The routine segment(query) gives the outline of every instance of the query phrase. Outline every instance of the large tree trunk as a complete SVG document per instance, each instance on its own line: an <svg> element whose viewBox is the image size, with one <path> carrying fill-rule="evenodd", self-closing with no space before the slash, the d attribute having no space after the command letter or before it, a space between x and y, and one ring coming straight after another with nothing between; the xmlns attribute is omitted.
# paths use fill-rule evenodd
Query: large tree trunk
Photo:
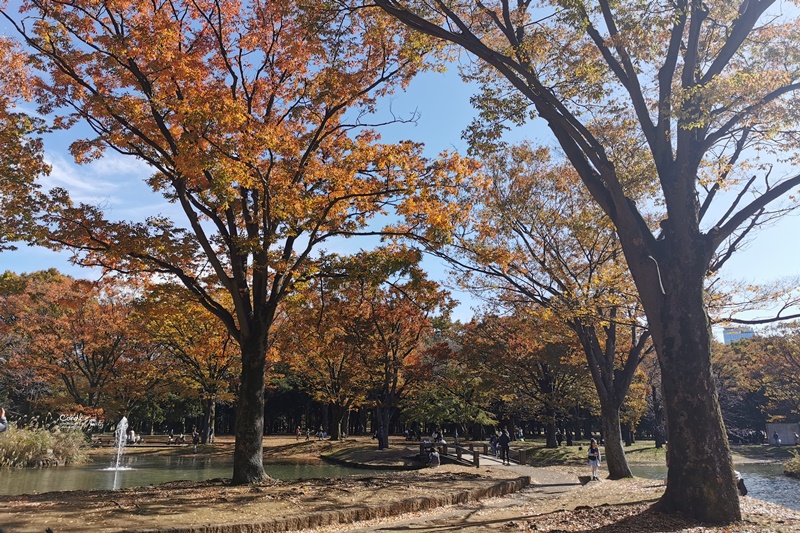
<svg viewBox="0 0 800 533"><path fill-rule="evenodd" d="M651 299L653 295L640 287L661 369L662 387L667 427L669 471L667 489L658 504L662 510L679 512L708 523L728 523L741 519L738 495L728 443L711 368L710 325L706 312L703 283L708 259L701 256L700 242L683 249L671 249L660 259L659 278L652 280L659 292L657 304Z"/></svg>
<svg viewBox="0 0 800 533"><path fill-rule="evenodd" d="M665 333L660 355L669 447L669 468L667 489L660 502L662 508L678 511L711 523L725 523L740 519L739 502L729 449L710 366L710 347L708 327L703 310L686 303L682 305L675 304L675 319Z"/></svg>
<svg viewBox="0 0 800 533"><path fill-rule="evenodd" d="M605 405L601 402L601 416L604 440L604 448L605 460L609 474L609 479L619 479L633 477L625 456L620 427L619 408L612 405Z"/></svg>
<svg viewBox="0 0 800 533"><path fill-rule="evenodd" d="M236 434L232 484L245 484L262 481L267 478L263 465L264 404L265 372L266 366L265 353L260 342L252 340L248 342L242 342L242 361L241 382L236 413Z"/></svg>
<svg viewBox="0 0 800 533"><path fill-rule="evenodd" d="M341 439L342 430L343 423L347 413L347 409L342 406L331 403L330 406L330 440L335 441Z"/></svg>

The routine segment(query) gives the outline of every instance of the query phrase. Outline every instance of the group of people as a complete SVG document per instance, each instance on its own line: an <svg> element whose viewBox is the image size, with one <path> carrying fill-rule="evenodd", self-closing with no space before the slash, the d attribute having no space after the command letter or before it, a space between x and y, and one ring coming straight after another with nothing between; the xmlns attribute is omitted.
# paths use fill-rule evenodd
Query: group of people
<svg viewBox="0 0 800 533"><path fill-rule="evenodd" d="M133 429L128 429L126 437L126 445L132 445L141 443L143 439L142 439L141 435L137 435Z"/></svg>
<svg viewBox="0 0 800 533"><path fill-rule="evenodd" d="M167 444L183 444L187 443L187 438L182 432L176 437L173 430L171 428L168 433L168 437ZM191 442L195 447L199 445L201 441L201 434L195 425L192 431L192 437ZM208 443L213 443L214 437L214 427L209 428Z"/></svg>

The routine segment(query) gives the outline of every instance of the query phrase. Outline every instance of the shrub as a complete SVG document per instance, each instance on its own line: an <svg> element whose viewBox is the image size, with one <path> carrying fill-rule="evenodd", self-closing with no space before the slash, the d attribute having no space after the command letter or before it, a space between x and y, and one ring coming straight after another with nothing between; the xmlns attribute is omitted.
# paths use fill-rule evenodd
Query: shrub
<svg viewBox="0 0 800 533"><path fill-rule="evenodd" d="M0 466L9 467L59 465L82 462L86 459L82 449L86 444L86 437L79 431L52 431L44 428L24 429L11 428L0 436Z"/></svg>
<svg viewBox="0 0 800 533"><path fill-rule="evenodd" d="M793 477L800 478L800 453L795 450L789 450L793 457L784 463L784 474Z"/></svg>

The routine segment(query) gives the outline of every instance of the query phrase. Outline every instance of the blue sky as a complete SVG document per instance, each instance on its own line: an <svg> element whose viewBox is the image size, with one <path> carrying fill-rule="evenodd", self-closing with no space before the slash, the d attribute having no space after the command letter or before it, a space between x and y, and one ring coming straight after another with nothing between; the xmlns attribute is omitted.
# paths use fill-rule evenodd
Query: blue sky
<svg viewBox="0 0 800 533"><path fill-rule="evenodd" d="M46 180L46 186L60 186L69 190L75 200L103 205L113 219L141 219L148 215L174 213L179 224L183 219L177 208L152 192L142 180L151 174L148 167L137 160L110 152L104 158L89 165L76 166L66 150L68 143L77 135L62 132L47 139L47 156L54 170ZM461 139L461 133L472 119L473 112L469 103L472 88L462 82L454 68L446 73L425 73L416 78L406 91L385 100L382 105L401 116L406 116L416 110L420 115L416 124L398 124L382 130L384 142L406 139L425 142L429 155L434 155L445 149L465 151L465 144ZM800 218L790 215L771 227L760 232L745 249L728 262L724 275L752 283L764 283L776 278L799 275L800 248L796 245L800 231ZM23 246L17 252L0 252L0 271L28 272L53 267L75 276L92 277L97 274L71 265L66 252L59 253ZM540 124L533 124L509 133L509 138L513 140L526 138L550 143L549 131ZM476 303L460 292L456 295L463 302L456 310L454 318L468 320ZM427 265L433 277L442 280L446 277L444 265L428 260ZM355 241L347 244L346 248L358 249L362 245Z"/></svg>

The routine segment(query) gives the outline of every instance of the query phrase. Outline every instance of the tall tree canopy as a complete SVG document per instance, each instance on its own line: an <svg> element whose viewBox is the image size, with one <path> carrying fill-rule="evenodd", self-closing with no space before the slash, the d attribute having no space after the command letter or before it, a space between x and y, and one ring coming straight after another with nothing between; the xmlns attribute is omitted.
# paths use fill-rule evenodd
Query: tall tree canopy
<svg viewBox="0 0 800 533"><path fill-rule="evenodd" d="M432 163L420 157L421 147L415 143L382 144L369 120L377 99L404 85L421 68L430 44L378 10L343 11L333 4L219 0L157 2L77 0L26 0L19 14L3 13L33 51L44 73L37 87L47 109L66 108L69 112L58 124L83 120L94 134L74 142L71 149L78 162L94 159L107 147L147 162L156 172L147 181L153 190L179 206L185 217L182 224L156 214L144 221L109 221L96 206L80 205L50 217L53 241L77 249L80 263L125 271L143 269L178 278L228 329L242 351L241 387L237 411L233 483L263 480L262 450L265 355L278 303L299 280L315 275L314 249L333 237L375 232L373 218L396 209L408 218L429 210L441 222L454 207L443 205L432 188L450 185L462 162L453 156ZM218 288L226 294L226 300L217 299Z"/></svg>
<svg viewBox="0 0 800 533"><path fill-rule="evenodd" d="M554 161L549 150L524 143L497 152L486 159L487 188L470 186L475 205L468 222L444 243L428 242L432 252L448 259L465 289L507 308L539 309L567 326L582 346L600 399L606 461L611 479L632 477L624 452L620 431L620 410L637 367L648 344L649 336L636 294L612 223L599 207L592 205L588 193L579 189L580 179L567 163ZM639 196L644 196L649 188L643 176L633 175L631 180L639 180Z"/></svg>
<svg viewBox="0 0 800 533"><path fill-rule="evenodd" d="M730 454L711 371L709 326L703 286L708 273L721 268L753 228L783 212L777 200L800 185L800 176L772 169L771 163L798 164L797 126L800 117L796 94L800 87L800 27L796 10L782 9L778 0L726 0L614 1L492 0L473 2L454 0L376 0L377 5L415 29L458 45L479 58L474 74L485 83L483 98L478 99L489 126L480 139L491 140L506 119L521 123L530 115L544 120L588 191L615 224L628 266L638 289L661 366L670 445L670 465L667 488L658 505L664 510L675 510L705 521L727 523L741 518ZM659 231L649 225L642 214L644 208L620 176L627 157L604 138L609 127L622 129L646 151L650 164L642 169L656 175L661 191L656 203L663 208Z"/></svg>
<svg viewBox="0 0 800 533"><path fill-rule="evenodd" d="M0 37L0 250L14 248L13 242L25 239L32 239L36 233L35 215L45 203L36 181L39 176L49 172L49 166L44 162L42 141L37 135L44 131L44 121L20 111L19 105L33 97L24 55L13 41L5 37Z"/></svg>

